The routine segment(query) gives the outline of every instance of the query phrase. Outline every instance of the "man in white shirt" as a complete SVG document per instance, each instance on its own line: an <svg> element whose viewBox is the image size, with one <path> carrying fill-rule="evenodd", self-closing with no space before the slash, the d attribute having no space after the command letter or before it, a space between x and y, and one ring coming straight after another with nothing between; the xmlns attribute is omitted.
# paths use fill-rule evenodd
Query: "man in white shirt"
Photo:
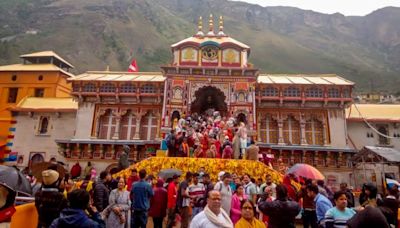
<svg viewBox="0 0 400 228"><path fill-rule="evenodd" d="M216 190L213 190L209 192L207 200L207 204L203 211L196 215L193 219L190 225L191 228L233 228L234 226L229 216L221 207L221 196L220 192Z"/></svg>

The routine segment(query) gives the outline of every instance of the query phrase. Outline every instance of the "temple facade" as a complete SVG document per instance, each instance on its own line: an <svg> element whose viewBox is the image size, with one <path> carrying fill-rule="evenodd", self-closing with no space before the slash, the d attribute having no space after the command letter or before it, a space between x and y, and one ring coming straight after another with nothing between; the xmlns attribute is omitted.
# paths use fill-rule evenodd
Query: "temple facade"
<svg viewBox="0 0 400 228"><path fill-rule="evenodd" d="M95 161L97 169L114 168L124 145L129 145L131 149L130 159L137 161L155 155L165 134L176 125L179 119L213 110L219 111L223 119L234 118L246 124L250 138L256 141L262 152L272 158L274 166L288 166L300 162L312 164L324 172L331 185L344 181L350 183L352 170L350 158L356 150L349 146L345 110L352 102L352 91L354 83L334 74L311 75L301 74L264 74L249 62L250 47L225 34L223 30L223 21L221 17L216 30L212 16L208 21L208 28L204 31L201 18L195 35L171 45L172 58L170 64L161 66L161 72L135 72L91 71L69 78L72 89L71 94L78 105L74 122L75 133L70 137L60 137L55 140L58 146L58 152L68 163Z"/></svg>

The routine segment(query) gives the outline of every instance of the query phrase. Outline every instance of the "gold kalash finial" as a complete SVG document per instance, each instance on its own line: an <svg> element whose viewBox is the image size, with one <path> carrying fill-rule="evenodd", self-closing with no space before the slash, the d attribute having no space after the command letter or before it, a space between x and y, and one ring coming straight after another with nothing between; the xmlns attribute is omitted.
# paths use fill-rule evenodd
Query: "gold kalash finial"
<svg viewBox="0 0 400 228"><path fill-rule="evenodd" d="M223 16L220 16L219 19L219 30L218 35L223 36L225 35L223 31Z"/></svg>
<svg viewBox="0 0 400 228"><path fill-rule="evenodd" d="M202 16L199 17L198 26L198 31L196 35L199 36L204 36L203 29L203 25Z"/></svg>
<svg viewBox="0 0 400 228"><path fill-rule="evenodd" d="M214 27L213 16L214 15L210 14L209 19L209 33L208 31L207 35L215 35L214 32Z"/></svg>

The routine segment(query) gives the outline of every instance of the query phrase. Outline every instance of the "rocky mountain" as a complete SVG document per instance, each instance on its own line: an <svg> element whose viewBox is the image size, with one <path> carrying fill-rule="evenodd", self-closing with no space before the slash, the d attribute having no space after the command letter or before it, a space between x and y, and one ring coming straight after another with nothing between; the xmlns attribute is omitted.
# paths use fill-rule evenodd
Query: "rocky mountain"
<svg viewBox="0 0 400 228"><path fill-rule="evenodd" d="M386 90L397 92L400 79L400 8L390 7L381 9L363 17L347 17L340 14L329 15L290 7L263 7L246 3L223 0L87 0L83 1L69 0L1 0L0 5L0 64L15 63L20 54L44 50L54 50L76 66L75 73L80 73L87 70L103 70L109 65L112 70L126 70L132 58L136 58L141 71L159 70L160 65L169 63L171 59L170 45L195 33L198 17L208 18L209 13L215 14L215 19L220 15L224 15L225 33L252 47L250 61L263 72L274 73L335 73L356 82L358 90Z"/></svg>

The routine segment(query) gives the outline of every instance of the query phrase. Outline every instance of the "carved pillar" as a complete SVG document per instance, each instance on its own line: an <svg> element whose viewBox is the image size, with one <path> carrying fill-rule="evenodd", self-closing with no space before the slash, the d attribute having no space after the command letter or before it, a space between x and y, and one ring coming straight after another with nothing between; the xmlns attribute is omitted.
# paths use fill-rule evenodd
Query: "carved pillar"
<svg viewBox="0 0 400 228"><path fill-rule="evenodd" d="M90 158L93 158L93 145L92 144L88 144L88 153Z"/></svg>
<svg viewBox="0 0 400 228"><path fill-rule="evenodd" d="M66 146L65 153L67 158L70 158L71 156L71 146L70 148L71 144L69 143L67 143Z"/></svg>
<svg viewBox="0 0 400 228"><path fill-rule="evenodd" d="M102 144L99 145L100 158L102 159L106 158L105 157L104 145Z"/></svg>
<svg viewBox="0 0 400 228"><path fill-rule="evenodd" d="M262 138L261 137L260 124L261 126L261 112L259 116L258 114L257 121L257 141L260 142L261 142Z"/></svg>
<svg viewBox="0 0 400 228"><path fill-rule="evenodd" d="M315 151L314 154L312 161L313 162L313 166L316 167L318 166L318 155L319 157L318 151Z"/></svg>
<svg viewBox="0 0 400 228"><path fill-rule="evenodd" d="M327 131L326 133L327 126L325 125L327 125L325 121L323 121L323 133L322 131L323 135L323 142L325 147L327 144Z"/></svg>
<svg viewBox="0 0 400 228"><path fill-rule="evenodd" d="M343 160L343 152L339 152L337 159L337 163L336 164L337 168L340 168L342 164L341 164Z"/></svg>
<svg viewBox="0 0 400 228"><path fill-rule="evenodd" d="M156 116L157 122L156 138L158 140L159 140L161 139L160 134L160 128L161 124L160 122L161 120L159 112Z"/></svg>
<svg viewBox="0 0 400 228"><path fill-rule="evenodd" d="M112 139L115 139L113 140L119 139L120 131L121 114L122 113L117 113L115 117L116 119L116 124L114 133L112 137Z"/></svg>
<svg viewBox="0 0 400 228"><path fill-rule="evenodd" d="M138 113L137 116L135 129L135 133L133 139L138 140L140 139L140 134L141 120L143 115Z"/></svg>
<svg viewBox="0 0 400 228"><path fill-rule="evenodd" d="M288 165L290 166L294 164L295 164L295 155L293 150L292 149L289 153L289 157L288 161L289 159Z"/></svg>
<svg viewBox="0 0 400 228"><path fill-rule="evenodd" d="M302 114L301 116L300 123L301 133L300 138L301 136L300 141L301 145L307 145L306 134L306 120Z"/></svg>
<svg viewBox="0 0 400 228"><path fill-rule="evenodd" d="M330 165L331 161L332 157L331 159L332 153L330 151L326 151L325 160L325 167L331 166Z"/></svg>
<svg viewBox="0 0 400 228"><path fill-rule="evenodd" d="M277 122L278 124L278 131L279 129L278 136L278 144L282 145L283 143L284 145L283 130L283 119L281 118L279 118Z"/></svg>

